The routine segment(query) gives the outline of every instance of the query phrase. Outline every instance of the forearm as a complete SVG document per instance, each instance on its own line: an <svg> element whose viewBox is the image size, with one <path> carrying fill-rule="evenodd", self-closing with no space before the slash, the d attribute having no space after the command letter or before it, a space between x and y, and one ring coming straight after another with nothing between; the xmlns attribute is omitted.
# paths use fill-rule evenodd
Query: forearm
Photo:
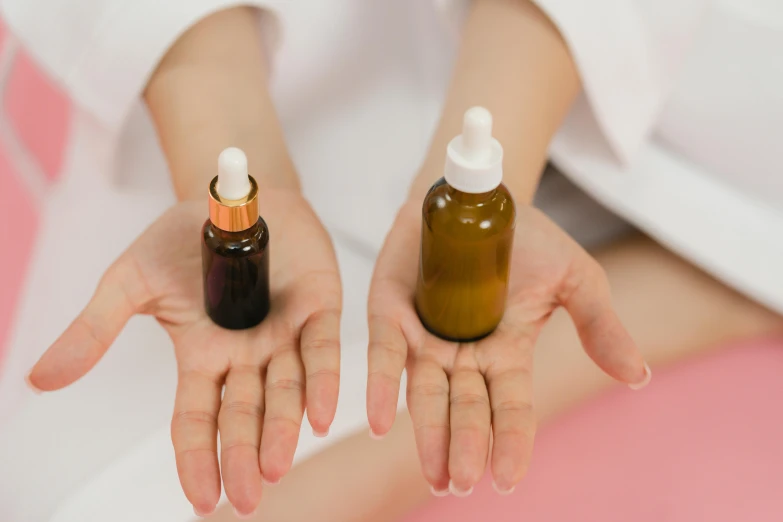
<svg viewBox="0 0 783 522"><path fill-rule="evenodd" d="M421 198L434 180L442 175L446 147L450 139L459 134L465 110L475 105L484 106L494 114L494 135L504 146L504 182L519 202L531 202L546 160L549 143L568 111L580 88L579 77L566 45L556 28L540 10L527 0L475 0L463 29L463 37L452 81L440 121L423 168L411 189L411 196Z"/></svg>
<svg viewBox="0 0 783 522"><path fill-rule="evenodd" d="M181 200L205 197L208 183L216 173L217 157L222 149L229 146L238 146L247 153L251 172L261 186L298 189L299 185L267 87L267 66L262 46L262 40L255 12L251 8L241 7L219 12L202 21L186 32L169 51L158 67L147 86L145 100L150 110L168 163L177 197Z"/></svg>

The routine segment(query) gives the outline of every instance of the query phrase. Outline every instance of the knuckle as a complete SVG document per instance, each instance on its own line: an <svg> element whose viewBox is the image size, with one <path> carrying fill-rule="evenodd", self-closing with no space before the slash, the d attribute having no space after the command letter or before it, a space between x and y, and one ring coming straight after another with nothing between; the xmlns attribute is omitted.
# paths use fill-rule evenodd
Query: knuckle
<svg viewBox="0 0 783 522"><path fill-rule="evenodd" d="M489 401L488 397L482 394L474 393L463 393L459 394L455 394L451 399L451 405L454 407L470 409L477 407L489 406Z"/></svg>
<svg viewBox="0 0 783 522"><path fill-rule="evenodd" d="M231 453L239 449L247 448L253 450L257 452L259 447L258 443L246 442L239 442L223 443L221 440L221 453L225 455L226 454Z"/></svg>
<svg viewBox="0 0 783 522"><path fill-rule="evenodd" d="M418 383L411 386L411 395L425 398L428 397L448 397L449 391L447 387L441 384L431 383Z"/></svg>
<svg viewBox="0 0 783 522"><path fill-rule="evenodd" d="M339 351L339 343L336 339L332 338L315 338L313 339L307 339L302 348L309 351L321 352L326 351Z"/></svg>
<svg viewBox="0 0 783 522"><path fill-rule="evenodd" d="M533 405L529 401L519 400L505 400L493 405L492 410L493 414L501 414L505 413L518 414L532 417L533 411Z"/></svg>
<svg viewBox="0 0 783 522"><path fill-rule="evenodd" d="M275 415L277 416L272 416L265 419L265 423L269 425L278 425L283 428L288 427L292 428L296 431L300 430L301 423L301 419L288 417L281 415Z"/></svg>
<svg viewBox="0 0 783 522"><path fill-rule="evenodd" d="M431 422L423 422L419 423L415 423L414 429L418 431L419 430L435 430L446 431L450 430L450 426L447 422L443 423Z"/></svg>
<svg viewBox="0 0 783 522"><path fill-rule="evenodd" d="M103 347L111 344L113 340L111 334L106 329L101 327L101 322L93 319L83 313L76 318L73 323L73 329L80 330L97 346Z"/></svg>
<svg viewBox="0 0 783 522"><path fill-rule="evenodd" d="M190 455L196 455L206 453L212 454L216 456L217 454L216 449L209 447L197 447L182 449L177 449L175 446L175 458L179 461Z"/></svg>
<svg viewBox="0 0 783 522"><path fill-rule="evenodd" d="M132 265L121 258L120 258L108 267L102 276L99 281L99 285L122 285L125 279L131 276L132 270Z"/></svg>
<svg viewBox="0 0 783 522"><path fill-rule="evenodd" d="M375 355L382 355L388 357L393 360L404 362L407 356L405 348L393 342L386 340L374 340L369 345L369 352Z"/></svg>
<svg viewBox="0 0 783 522"><path fill-rule="evenodd" d="M532 370L533 358L532 353L528 356L524 356L520 364L509 367L501 367L501 365L495 365L486 373L487 377L490 381L490 385L495 384L520 384L532 378Z"/></svg>
<svg viewBox="0 0 783 522"><path fill-rule="evenodd" d="M323 368L318 370L308 373L306 377L307 381L320 380L325 379L339 382L340 376L339 370L332 369L328 368Z"/></svg>
<svg viewBox="0 0 783 522"><path fill-rule="evenodd" d="M399 387L400 376L388 371L384 370L376 370L374 371L368 372L368 382L375 380L375 378L379 377L390 382L392 384Z"/></svg>
<svg viewBox="0 0 783 522"><path fill-rule="evenodd" d="M205 446L204 449L212 449L206 446L210 446L209 441L214 440L217 434L218 429L216 416L210 412L194 410L176 412L173 416L170 425L170 431L173 443L176 448L180 448L182 445L191 446L195 444L198 446ZM187 449L195 449L191 447Z"/></svg>
<svg viewBox="0 0 783 522"><path fill-rule="evenodd" d="M128 304L135 308L142 307L145 303L151 299L152 293L148 283L137 261L131 256L123 256L112 264L104 274L100 280L99 285L103 287L113 287L120 291Z"/></svg>
<svg viewBox="0 0 783 522"><path fill-rule="evenodd" d="M304 389L301 381L297 379L277 379L273 381L267 382L266 387L266 392L281 391L293 391L300 392Z"/></svg>
<svg viewBox="0 0 783 522"><path fill-rule="evenodd" d="M216 423L216 416L211 412L203 410L185 410L175 413L172 419L172 425L178 425L204 424L212 426Z"/></svg>
<svg viewBox="0 0 783 522"><path fill-rule="evenodd" d="M236 416L245 417L249 417L259 420L263 418L264 411L262 405L252 403L245 401L229 401L223 403L219 414L219 420Z"/></svg>

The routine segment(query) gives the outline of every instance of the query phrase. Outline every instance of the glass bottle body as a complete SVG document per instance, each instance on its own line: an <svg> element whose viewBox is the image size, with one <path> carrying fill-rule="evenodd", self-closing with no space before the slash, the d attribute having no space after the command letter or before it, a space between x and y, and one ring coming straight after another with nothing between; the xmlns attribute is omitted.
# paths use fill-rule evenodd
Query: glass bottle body
<svg viewBox="0 0 783 522"><path fill-rule="evenodd" d="M269 267L269 230L263 219L259 217L258 221L249 229L237 232L229 232L219 229L208 219L202 228L202 252L204 299L206 312L213 321L220 326L229 329L243 329L255 326L265 318L270 308Z"/></svg>
<svg viewBox="0 0 783 522"><path fill-rule="evenodd" d="M503 317L508 290L509 265L513 242L516 212L513 200L507 188L502 184L493 191L481 194L469 194L458 191L441 179L429 190L423 204L420 264L415 299L416 309L423 324L432 334L447 340L462 342L478 340L490 334L498 325Z"/></svg>

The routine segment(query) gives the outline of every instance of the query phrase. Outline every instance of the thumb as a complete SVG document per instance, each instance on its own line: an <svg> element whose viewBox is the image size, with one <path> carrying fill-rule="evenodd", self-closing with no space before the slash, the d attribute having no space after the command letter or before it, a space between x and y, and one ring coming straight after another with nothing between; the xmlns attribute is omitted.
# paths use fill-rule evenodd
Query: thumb
<svg viewBox="0 0 783 522"><path fill-rule="evenodd" d="M574 323L586 353L605 373L617 380L628 384L633 389L641 388L649 382L651 375L650 370L637 346L617 315L612 304L609 281L603 268L584 251L574 264L560 297L561 304L566 308Z"/></svg>
<svg viewBox="0 0 783 522"><path fill-rule="evenodd" d="M60 389L73 383L87 373L101 359L128 321L140 308L147 299L143 294L146 287L134 263L125 261L121 258L105 273L87 306L36 363L27 378L28 384L37 391L52 391Z"/></svg>

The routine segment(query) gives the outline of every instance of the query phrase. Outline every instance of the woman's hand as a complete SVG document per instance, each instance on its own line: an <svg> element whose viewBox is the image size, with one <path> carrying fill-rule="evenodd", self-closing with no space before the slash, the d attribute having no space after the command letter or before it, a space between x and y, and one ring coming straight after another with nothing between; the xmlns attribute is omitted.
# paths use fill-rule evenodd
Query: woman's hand
<svg viewBox="0 0 783 522"><path fill-rule="evenodd" d="M179 203L168 211L133 243L105 274L88 306L34 366L29 379L36 388L48 391L65 387L87 373L107 350L132 315L139 313L154 315L174 341L179 377L175 408L171 428L180 480L186 495L199 515L212 512L219 500L222 476L228 498L240 514L252 514L261 499L262 481L277 483L291 466L305 407L315 433L326 435L335 414L339 382L339 325L341 309L341 286L335 255L328 235L306 201L294 190L265 190L260 198L260 209L270 228L270 277L272 297L271 313L257 328L241 331L226 330L214 325L204 312L200 235L207 213L207 201ZM219 431L221 446L219 469L216 439Z"/></svg>
<svg viewBox="0 0 783 522"><path fill-rule="evenodd" d="M530 206L519 206L511 265L509 294L504 319L489 337L474 343L449 343L430 334L422 325L413 306L419 258L422 215L421 202L413 200L402 208L379 256L371 287L368 312L370 333L367 400L369 421L374 435L385 435L394 421L402 369L408 370L407 398L424 475L437 495L448 490L457 495L467 495L483 475L491 450L491 467L497 491L508 492L523 478L530 458L535 428L532 391L533 348L541 327L558 305L566 308L575 324L586 352L607 374L624 383L642 385L650 378L649 369L613 310L607 280L599 264L542 213Z"/></svg>

